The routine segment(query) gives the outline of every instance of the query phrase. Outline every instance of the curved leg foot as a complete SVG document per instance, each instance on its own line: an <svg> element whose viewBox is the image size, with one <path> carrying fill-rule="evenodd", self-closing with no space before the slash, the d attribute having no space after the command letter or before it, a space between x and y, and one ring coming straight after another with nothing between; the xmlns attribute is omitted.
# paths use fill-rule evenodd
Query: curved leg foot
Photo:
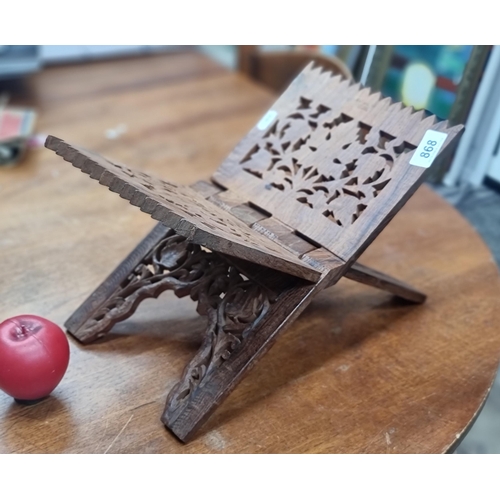
<svg viewBox="0 0 500 500"><path fill-rule="evenodd" d="M185 369L180 382L170 391L162 418L163 423L182 441L188 441L212 413L219 406L248 371L270 348L279 335L302 311L319 289L319 284L308 284L299 280L292 286L287 279L281 288L276 286L276 295L272 295L260 285L252 280L231 283L222 298L212 302L208 311L208 324L204 341L199 351Z"/></svg>

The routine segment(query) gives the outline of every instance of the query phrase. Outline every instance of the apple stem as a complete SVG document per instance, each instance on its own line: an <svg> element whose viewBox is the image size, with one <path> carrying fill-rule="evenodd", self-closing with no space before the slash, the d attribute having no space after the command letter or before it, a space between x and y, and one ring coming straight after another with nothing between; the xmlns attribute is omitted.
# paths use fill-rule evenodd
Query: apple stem
<svg viewBox="0 0 500 500"><path fill-rule="evenodd" d="M26 337L28 332L24 324L20 324L15 330L15 334L17 339L21 339Z"/></svg>

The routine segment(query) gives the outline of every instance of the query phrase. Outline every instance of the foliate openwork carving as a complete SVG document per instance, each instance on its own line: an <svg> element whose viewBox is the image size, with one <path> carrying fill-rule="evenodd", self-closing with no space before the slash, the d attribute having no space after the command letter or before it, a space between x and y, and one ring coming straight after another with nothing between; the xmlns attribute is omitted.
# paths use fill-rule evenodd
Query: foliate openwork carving
<svg viewBox="0 0 500 500"><path fill-rule="evenodd" d="M230 268L228 273L224 275L221 280L217 279L198 296L200 313L208 316L208 323L203 343L197 354L186 367L180 381L169 394L166 405L167 411L172 414L182 407L183 403L188 400L199 386L203 386L203 382L228 359L232 356L233 352L242 346L247 338L265 315L275 298L274 294L267 291L257 284L244 280L240 274L234 268Z"/></svg>
<svg viewBox="0 0 500 500"><path fill-rule="evenodd" d="M78 336L89 337L99 337L111 329L114 324L131 316L143 299L150 297L158 297L164 290L172 289L178 297L189 296L197 303L197 311L200 315L207 316L208 322L202 346L196 356L186 368L181 381L171 394L172 407L178 405L190 395L198 385L202 384L205 377L223 364L244 341L252 330L266 313L276 294L266 289L246 277L219 255L189 242L184 238L174 233L162 239L134 270L117 290L83 327Z"/></svg>
<svg viewBox="0 0 500 500"><path fill-rule="evenodd" d="M66 143L60 139L49 136L47 146L69 162L125 199L168 227L173 228L177 233L212 249L237 258L244 257L248 260L262 263L272 268L315 281L319 279L319 272L306 264L293 254L274 241L253 230L243 221L217 204L205 198L194 189L162 180L111 161L78 147ZM242 197L241 201L242 205L249 200Z"/></svg>
<svg viewBox="0 0 500 500"><path fill-rule="evenodd" d="M395 161L399 155L416 147L381 130L370 126L342 113L334 113L329 107L301 96L296 109L284 119L278 119L240 161L242 168L249 173L263 180L267 189L275 189L291 193L296 201L320 213L338 225L344 228L354 223L368 206L390 182Z"/></svg>

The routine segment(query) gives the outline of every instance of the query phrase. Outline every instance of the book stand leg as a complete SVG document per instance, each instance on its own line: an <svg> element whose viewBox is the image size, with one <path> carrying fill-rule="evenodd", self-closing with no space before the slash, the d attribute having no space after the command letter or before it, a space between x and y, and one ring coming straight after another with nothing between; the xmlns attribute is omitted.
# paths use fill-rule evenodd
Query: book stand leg
<svg viewBox="0 0 500 500"><path fill-rule="evenodd" d="M158 296L166 290L173 290L178 297L190 296L197 304L197 312L208 319L201 347L185 369L179 382L170 392L161 421L182 441L187 441L230 393L245 374L271 347L281 331L299 315L319 290L334 283L346 272L346 277L390 291L415 302L421 302L426 297L405 284L357 264L346 271L345 265L325 275L325 279L314 283L257 265L232 259L192 243L159 223L135 249L97 289L68 320L65 325L70 333L81 342L89 343L105 335L118 322L130 317L144 299Z"/></svg>

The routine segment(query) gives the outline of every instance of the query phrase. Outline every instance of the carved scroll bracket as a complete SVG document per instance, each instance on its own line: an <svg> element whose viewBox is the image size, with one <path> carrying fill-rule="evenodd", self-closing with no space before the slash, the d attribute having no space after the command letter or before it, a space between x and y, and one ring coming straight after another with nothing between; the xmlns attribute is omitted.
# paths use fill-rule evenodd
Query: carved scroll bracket
<svg viewBox="0 0 500 500"><path fill-rule="evenodd" d="M167 404L169 411L175 413L212 372L218 368L244 343L246 338L268 311L270 304L274 302L279 292L274 292L251 279L220 255L188 241L172 231L159 241L107 300L102 304L77 332L78 338L83 339L87 342L103 336L118 322L130 317L144 299L159 296L164 290L173 290L178 297L188 296L197 303L197 313L208 318L202 346L184 371L181 380L171 392Z"/></svg>
<svg viewBox="0 0 500 500"><path fill-rule="evenodd" d="M270 301L275 293L260 286L251 280L218 254L189 242L183 237L171 231L167 236L159 241L104 303L100 305L76 333L79 339L85 342L89 342L104 336L117 323L130 317L144 299L157 297L166 290L173 290L178 297L190 296L192 300L197 301L197 312L209 318L207 334L214 329L213 323L221 320L224 311L228 312L226 329L233 331L237 323L248 321L251 307L256 307L255 302L260 293Z"/></svg>

